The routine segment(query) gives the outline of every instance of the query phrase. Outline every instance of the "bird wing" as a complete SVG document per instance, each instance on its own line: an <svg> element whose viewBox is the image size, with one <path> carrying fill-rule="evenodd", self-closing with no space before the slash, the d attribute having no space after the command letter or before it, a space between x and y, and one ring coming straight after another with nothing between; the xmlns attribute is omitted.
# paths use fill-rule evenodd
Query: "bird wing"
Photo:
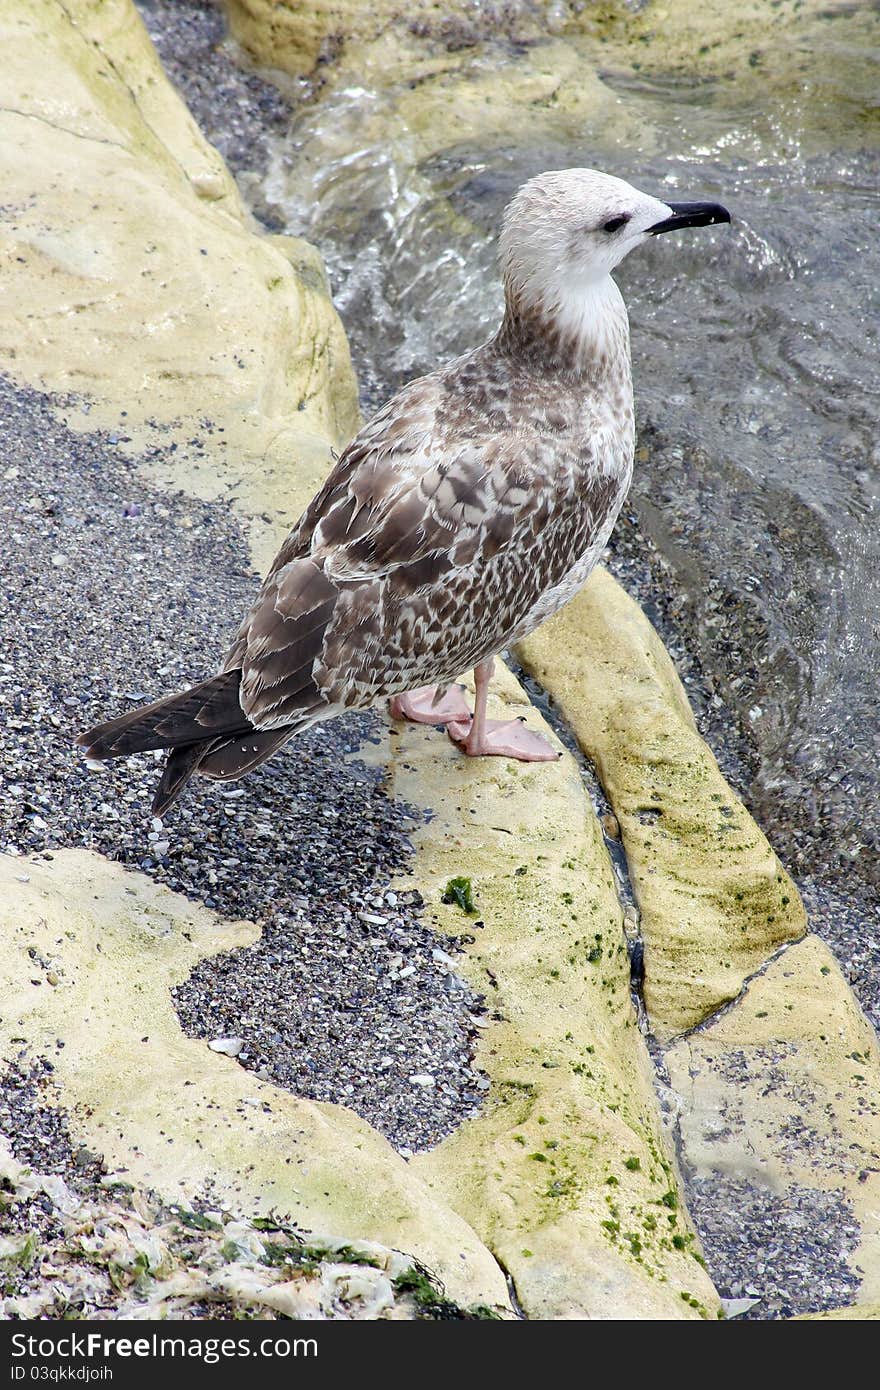
<svg viewBox="0 0 880 1390"><path fill-rule="evenodd" d="M370 422L347 448L282 549L226 663L242 666L241 705L257 727L268 728L299 720L327 704L364 706L380 692L408 688L435 678L453 678L492 650L499 634L512 630L545 588L561 580L588 545L591 507L578 497L574 471L562 465L551 441L522 423L504 428L496 418L475 415L465 427L442 375L411 383Z"/></svg>

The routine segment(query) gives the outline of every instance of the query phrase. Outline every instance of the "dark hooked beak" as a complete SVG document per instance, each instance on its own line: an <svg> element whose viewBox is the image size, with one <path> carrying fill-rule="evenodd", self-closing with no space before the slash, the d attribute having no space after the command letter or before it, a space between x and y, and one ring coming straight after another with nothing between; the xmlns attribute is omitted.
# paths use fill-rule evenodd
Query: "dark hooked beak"
<svg viewBox="0 0 880 1390"><path fill-rule="evenodd" d="M681 202L667 204L672 210L672 216L655 224L646 230L654 235L689 227L729 223L731 220L729 212L721 204L705 202Z"/></svg>

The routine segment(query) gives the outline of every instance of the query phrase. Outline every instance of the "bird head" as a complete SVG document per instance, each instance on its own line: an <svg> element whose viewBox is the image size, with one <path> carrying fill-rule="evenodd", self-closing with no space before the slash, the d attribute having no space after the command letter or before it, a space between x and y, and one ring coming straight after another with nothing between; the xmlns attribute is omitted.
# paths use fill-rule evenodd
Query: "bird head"
<svg viewBox="0 0 880 1390"><path fill-rule="evenodd" d="M520 188L505 211L500 241L501 266L506 288L516 299L551 315L567 307L580 296L589 296L630 252L654 235L677 229L731 221L727 209L714 202L667 203L638 190L622 179L591 169L577 168L543 173L529 180Z"/></svg>

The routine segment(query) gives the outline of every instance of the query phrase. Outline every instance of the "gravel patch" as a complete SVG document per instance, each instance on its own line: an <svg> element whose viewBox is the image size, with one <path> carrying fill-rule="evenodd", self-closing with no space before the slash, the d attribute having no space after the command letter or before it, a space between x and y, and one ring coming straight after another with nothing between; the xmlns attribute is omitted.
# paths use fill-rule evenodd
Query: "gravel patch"
<svg viewBox="0 0 880 1390"><path fill-rule="evenodd" d="M0 752L0 848L31 855L73 845L99 851L232 918L249 918L265 928L257 945L203 962L175 995L183 1026L192 1037L241 1037L240 1063L301 1096L347 1103L405 1152L433 1146L478 1107L487 1081L470 1065L480 1001L455 975L447 943L420 924L418 893L393 893L389 881L408 867L414 811L387 798L379 772L356 759L357 748L379 727L374 715L351 716L308 732L241 784L223 788L199 778L159 827L148 811L159 766L150 754L90 771L71 744L75 734L95 721L210 674L257 586L238 523L224 507L149 489L106 434L75 435L53 418L46 398L0 379L0 514L9 543L0 555L0 629L4 633L0 693L4 722ZM431 1087L410 1079L430 1072Z"/></svg>
<svg viewBox="0 0 880 1390"><path fill-rule="evenodd" d="M64 1115L56 1105L52 1084L53 1062L43 1058L34 1059L22 1054L0 1073L0 1141L18 1162L48 1178L59 1179L77 1199L106 1199L107 1194L101 1183L106 1173L101 1157L72 1142ZM26 1233L32 1237L31 1248L21 1260L0 1259L5 1294L25 1293L30 1287L28 1273L35 1261L35 1248L64 1235L61 1206L65 1204L62 1184L46 1183L21 1196L20 1203L10 1202L10 1177L4 1173L0 1188L0 1237L11 1239Z"/></svg>
<svg viewBox="0 0 880 1390"><path fill-rule="evenodd" d="M753 1303L737 1315L742 1320L784 1319L810 1312L847 1306L853 1302L861 1281L846 1259L858 1247L860 1231L847 1198L839 1193L792 1185L780 1194L752 1186L747 1180L718 1177L695 1179L688 1188L689 1209L698 1228L709 1272L722 1298Z"/></svg>

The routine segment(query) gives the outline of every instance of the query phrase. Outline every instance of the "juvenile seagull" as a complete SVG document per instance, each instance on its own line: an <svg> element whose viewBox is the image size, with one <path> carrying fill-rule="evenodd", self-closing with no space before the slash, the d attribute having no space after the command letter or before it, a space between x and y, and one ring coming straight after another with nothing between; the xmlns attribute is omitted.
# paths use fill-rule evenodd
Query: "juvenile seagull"
<svg viewBox="0 0 880 1390"><path fill-rule="evenodd" d="M555 758L549 744L519 721L489 721L485 708L494 655L529 634L580 589L606 545L630 484L635 444L627 312L610 272L628 253L659 232L730 221L728 211L716 203L664 203L601 171L572 169L541 174L521 186L504 215L500 246L506 310L499 330L486 344L404 387L353 439L283 545L218 674L191 689L124 714L79 736L90 758L105 759L151 749L170 750L152 810L162 815L194 773L220 780L238 779L310 724L390 699L393 717L440 724L469 757L493 754L529 761ZM473 666L477 690L473 717L454 681Z"/></svg>

